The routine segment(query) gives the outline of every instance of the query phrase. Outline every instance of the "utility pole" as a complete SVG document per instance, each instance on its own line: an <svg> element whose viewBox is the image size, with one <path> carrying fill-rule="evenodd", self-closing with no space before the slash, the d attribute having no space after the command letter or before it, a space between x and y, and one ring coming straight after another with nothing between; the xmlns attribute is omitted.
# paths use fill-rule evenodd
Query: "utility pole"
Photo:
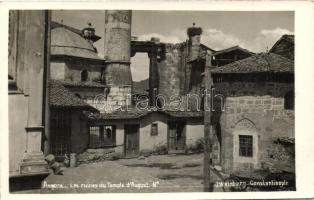
<svg viewBox="0 0 314 200"><path fill-rule="evenodd" d="M44 71L44 110L43 121L45 129L44 130L44 138L43 151L45 156L52 152L51 151L50 147L51 143L50 130L50 104L49 106L50 98L50 89L49 85L50 81L50 50L51 30L51 11L46 10L45 13L45 30L46 28L45 37L45 44Z"/></svg>
<svg viewBox="0 0 314 200"><path fill-rule="evenodd" d="M211 96L210 96L209 100L207 95L205 96L204 107L204 170L203 174L204 178L204 192L212 192L213 190L213 184L211 184L210 167L212 163L212 143L213 139L212 120L212 101L213 97ZM212 64L212 56L210 52L209 51L206 55L205 72L205 77L204 75L205 81L205 94L212 94L211 93L211 91L213 83L211 74Z"/></svg>

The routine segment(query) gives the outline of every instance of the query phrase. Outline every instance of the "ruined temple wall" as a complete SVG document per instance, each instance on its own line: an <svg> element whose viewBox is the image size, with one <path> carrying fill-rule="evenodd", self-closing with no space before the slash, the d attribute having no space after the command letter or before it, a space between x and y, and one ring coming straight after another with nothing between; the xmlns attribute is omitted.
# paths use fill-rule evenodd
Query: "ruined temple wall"
<svg viewBox="0 0 314 200"><path fill-rule="evenodd" d="M181 62L181 44L165 44L166 48L165 55L165 59L160 61L158 64L159 84L159 94L169 98L173 95L179 95L180 93L180 78L181 72L180 74Z"/></svg>
<svg viewBox="0 0 314 200"><path fill-rule="evenodd" d="M189 62L191 57L190 53L191 49L191 44L187 41L182 43L176 44L165 44L165 59L158 62L158 68L159 94L164 96L169 101L171 97L179 96L181 99L181 110L186 110L190 109L193 110L194 106L187 102L187 95L200 95L202 86L202 74L204 70L204 63L202 60L193 62Z"/></svg>

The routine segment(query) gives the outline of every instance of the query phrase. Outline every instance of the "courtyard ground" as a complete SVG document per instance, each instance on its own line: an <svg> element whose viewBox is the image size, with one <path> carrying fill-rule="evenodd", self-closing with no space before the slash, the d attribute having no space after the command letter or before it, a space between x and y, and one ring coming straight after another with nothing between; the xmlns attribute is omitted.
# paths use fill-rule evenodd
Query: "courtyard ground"
<svg viewBox="0 0 314 200"><path fill-rule="evenodd" d="M64 175L50 175L42 182L42 189L37 192L44 193L80 193L123 192L203 192L203 154L194 154L192 155L155 155L141 159L136 158L128 159L121 159L114 161L105 161L94 163L82 164L74 168L64 168ZM218 177L214 176L213 179L218 181ZM221 191L217 187L215 191Z"/></svg>

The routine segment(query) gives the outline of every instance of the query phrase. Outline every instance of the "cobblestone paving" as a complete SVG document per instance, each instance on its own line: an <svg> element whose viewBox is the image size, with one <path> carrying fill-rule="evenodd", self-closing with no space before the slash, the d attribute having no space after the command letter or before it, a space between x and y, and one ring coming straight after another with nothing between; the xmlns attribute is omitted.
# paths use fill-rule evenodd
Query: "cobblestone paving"
<svg viewBox="0 0 314 200"><path fill-rule="evenodd" d="M96 163L84 164L74 168L64 168L64 175L54 175L52 174L46 178L42 185L41 193L86 193L129 192L141 192L145 193L150 192L202 192L203 188L203 180L202 175L203 167L202 163L203 159L203 154L198 154L194 155L173 155L153 156L140 160L136 158L132 159L123 159L115 161L105 161ZM214 191L220 191L217 187Z"/></svg>

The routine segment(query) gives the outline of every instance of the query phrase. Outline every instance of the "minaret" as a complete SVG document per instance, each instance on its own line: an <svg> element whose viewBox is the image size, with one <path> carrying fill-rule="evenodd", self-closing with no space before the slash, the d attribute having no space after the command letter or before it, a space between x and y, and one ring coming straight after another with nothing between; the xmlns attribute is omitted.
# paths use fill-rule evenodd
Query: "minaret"
<svg viewBox="0 0 314 200"><path fill-rule="evenodd" d="M194 59L198 58L200 51L200 39L201 41L202 28L200 27L195 27L195 23L193 23L193 27L191 27L187 29L187 33L189 38L189 47L190 51L189 52L190 60L194 60Z"/></svg>
<svg viewBox="0 0 314 200"><path fill-rule="evenodd" d="M132 83L132 79L130 65L131 36L131 19L132 15L131 11L127 10L106 10L105 13L105 21L104 54L106 62L105 71L104 73L105 77L105 84L110 86L110 92L108 96L108 100L109 106L114 107L123 107L127 104L130 105L131 101L130 97L131 93Z"/></svg>

